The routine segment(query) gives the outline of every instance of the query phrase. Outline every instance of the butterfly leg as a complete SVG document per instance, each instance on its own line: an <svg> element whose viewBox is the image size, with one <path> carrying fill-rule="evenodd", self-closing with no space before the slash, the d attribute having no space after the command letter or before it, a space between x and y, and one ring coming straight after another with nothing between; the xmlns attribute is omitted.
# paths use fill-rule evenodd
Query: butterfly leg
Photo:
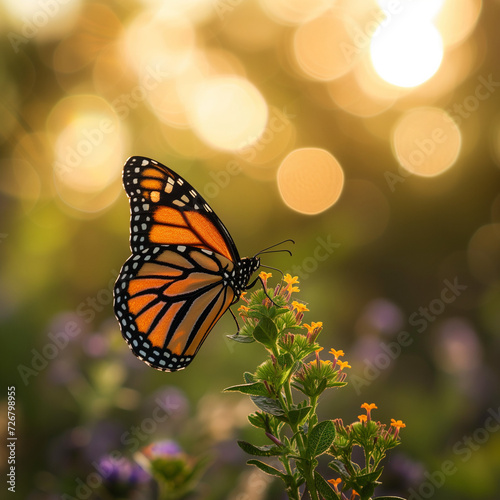
<svg viewBox="0 0 500 500"><path fill-rule="evenodd" d="M266 287L261 277L259 276L251 283L245 287L245 290L248 290L254 287L258 280L259 281L260 281L265 294L269 300L270 300L273 305L277 306L277 305L269 295L267 292Z"/></svg>
<svg viewBox="0 0 500 500"><path fill-rule="evenodd" d="M229 310L233 318L236 323L237 329L236 335L238 335L240 330L240 327L236 317L231 308L229 308Z"/></svg>

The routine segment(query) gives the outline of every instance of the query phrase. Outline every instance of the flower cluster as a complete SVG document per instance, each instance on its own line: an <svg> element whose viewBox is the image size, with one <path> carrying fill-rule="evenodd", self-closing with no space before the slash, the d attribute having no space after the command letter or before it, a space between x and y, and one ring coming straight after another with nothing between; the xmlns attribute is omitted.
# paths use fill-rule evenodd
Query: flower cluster
<svg viewBox="0 0 500 500"><path fill-rule="evenodd" d="M226 392L238 392L249 395L259 410L249 416L249 423L263 431L270 444L259 446L243 441L237 443L248 454L259 457L277 457L283 467L279 469L257 459L247 461L266 473L283 479L289 499L298 500L306 488L311 499L342 500L358 497L362 500L371 499L382 470L379 465L387 450L399 444L399 430L405 424L394 419L388 431L384 425L372 420L371 413L377 407L373 404L362 404L367 414L359 416L357 421L345 427L341 419L318 421L317 412L318 399L326 389L346 386L348 362L340 359L344 357L343 350L331 349L323 360L320 354L324 349L316 342L324 327L321 322L303 323L304 313L309 311L305 303L296 299L298 278L287 274L274 289L267 286L271 273L264 272L259 275L264 288L250 294L242 294L243 304L238 311L244 323L238 334L229 338L242 343L257 342L264 345L269 357L252 372L243 373L244 383L227 388ZM329 464L339 477L327 480L317 471L318 458L326 454L333 459ZM354 445L365 450L365 463L363 468L351 459Z"/></svg>

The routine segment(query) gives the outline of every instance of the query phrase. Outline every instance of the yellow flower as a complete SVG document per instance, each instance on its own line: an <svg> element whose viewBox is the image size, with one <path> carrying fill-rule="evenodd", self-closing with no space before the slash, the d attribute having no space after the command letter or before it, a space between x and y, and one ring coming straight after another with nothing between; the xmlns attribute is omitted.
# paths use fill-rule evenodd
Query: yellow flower
<svg viewBox="0 0 500 500"><path fill-rule="evenodd" d="M358 415L358 418L361 423L363 423L367 421L367 416L365 415Z"/></svg>
<svg viewBox="0 0 500 500"><path fill-rule="evenodd" d="M299 283L299 280L297 276L292 277L288 272L284 277L283 280L284 281L287 283L288 287L290 287L294 284Z"/></svg>
<svg viewBox="0 0 500 500"><path fill-rule="evenodd" d="M336 358L343 357L344 355L344 351L342 350L336 350L332 348L329 352Z"/></svg>
<svg viewBox="0 0 500 500"><path fill-rule="evenodd" d="M302 325L307 329L308 333L312 333L316 328L322 328L323 324L322 322L312 322L311 325L306 324Z"/></svg>
<svg viewBox="0 0 500 500"><path fill-rule="evenodd" d="M341 372L344 368L351 368L347 361L338 361L337 364L339 367Z"/></svg>
<svg viewBox="0 0 500 500"><path fill-rule="evenodd" d="M300 292L300 289L297 287L293 287L293 285L290 291L291 292L296 292L296 293Z"/></svg>
<svg viewBox="0 0 500 500"><path fill-rule="evenodd" d="M371 410L374 409L378 409L378 407L373 403L369 404L365 402L361 406L361 408L366 410L367 414L368 421L372 420L371 419Z"/></svg>
<svg viewBox="0 0 500 500"><path fill-rule="evenodd" d="M241 305L238 309L239 312L248 312L249 310L249 308L247 306Z"/></svg>
<svg viewBox="0 0 500 500"><path fill-rule="evenodd" d="M263 281L267 281L268 278L272 277L272 273L268 273L263 271L261 272L260 272L259 276Z"/></svg>
<svg viewBox="0 0 500 500"><path fill-rule="evenodd" d="M397 428L395 429L404 428L406 427L406 424L403 423L402 420L398 420L396 421L395 419L391 419L391 426Z"/></svg>
<svg viewBox="0 0 500 500"><path fill-rule="evenodd" d="M298 313L302 312L309 311L305 304L300 303L296 301L293 301L292 304L292 308L297 310Z"/></svg>

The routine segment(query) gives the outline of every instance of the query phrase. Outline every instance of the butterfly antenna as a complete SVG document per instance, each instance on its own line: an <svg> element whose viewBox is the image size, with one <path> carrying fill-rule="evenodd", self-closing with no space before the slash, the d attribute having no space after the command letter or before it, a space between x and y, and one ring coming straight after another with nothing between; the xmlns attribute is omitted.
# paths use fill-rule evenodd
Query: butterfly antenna
<svg viewBox="0 0 500 500"><path fill-rule="evenodd" d="M287 252L290 256L292 255L291 251L287 250L288 249L275 250L271 250L271 249L288 242L290 242L295 245L295 241L291 239L287 239L275 244L270 246L260 251L256 254L253 256L256 257L262 254L266 253Z"/></svg>
<svg viewBox="0 0 500 500"><path fill-rule="evenodd" d="M274 270L280 273L282 277L283 278L284 278L284 274L280 269L273 267L265 265L262 265L261 263L260 267L264 267L265 268Z"/></svg>

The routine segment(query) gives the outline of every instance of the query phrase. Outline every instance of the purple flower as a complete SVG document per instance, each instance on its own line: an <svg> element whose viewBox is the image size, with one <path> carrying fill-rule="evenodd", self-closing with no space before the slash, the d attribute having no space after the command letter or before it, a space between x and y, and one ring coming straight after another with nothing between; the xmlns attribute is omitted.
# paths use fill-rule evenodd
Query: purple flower
<svg viewBox="0 0 500 500"><path fill-rule="evenodd" d="M131 486L135 486L149 481L151 477L150 474L137 464L123 457L118 459L111 456L104 456L99 461L97 467L99 472L107 484L119 484Z"/></svg>
<svg viewBox="0 0 500 500"><path fill-rule="evenodd" d="M151 459L158 458L166 458L180 456L183 452L179 445L175 441L171 440L162 440L164 441L159 441L148 446L143 452L147 457Z"/></svg>

